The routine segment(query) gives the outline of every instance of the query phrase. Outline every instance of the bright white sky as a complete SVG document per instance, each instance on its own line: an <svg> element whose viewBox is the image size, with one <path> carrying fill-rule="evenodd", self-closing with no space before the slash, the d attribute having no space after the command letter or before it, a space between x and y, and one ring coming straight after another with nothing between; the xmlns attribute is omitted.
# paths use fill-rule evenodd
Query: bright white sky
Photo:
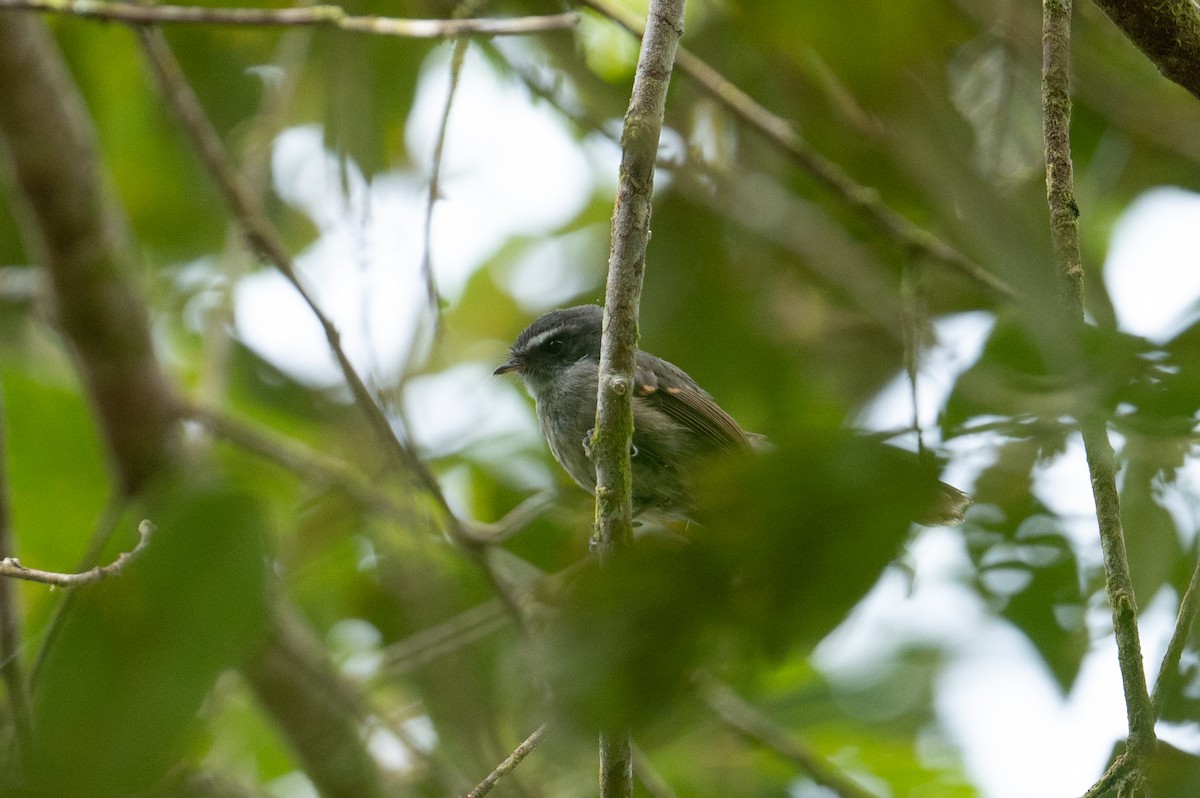
<svg viewBox="0 0 1200 798"><path fill-rule="evenodd" d="M931 529L914 545L915 589L898 573L886 575L849 621L819 648L816 660L832 680L862 678L889 646L905 638L939 642L953 654L937 681L936 707L939 719L987 798L1059 798L1080 793L1098 776L1114 741L1123 736L1124 713L1112 637L1098 630L1075 689L1063 700L1028 641L1012 628L992 618L974 595L959 585L969 565L959 535ZM433 255L440 290L453 302L469 277L510 235L540 236L577 214L597 186L612 186L619 162L615 146L599 141L580 146L544 104L531 104L523 90L498 78L471 51L452 114L443 173L443 199L435 208ZM427 164L368 183L351 173L349 201L343 204L335 160L323 150L318 128L295 128L279 136L272 161L278 195L313 218L321 234L296 261L322 306L340 328L349 356L365 371L388 378L402 372L416 337L425 296L419 273ZM1146 194L1131 206L1116 227L1105 274L1123 329L1162 341L1196 314L1200 295L1200 196L1165 187ZM435 454L512 434L532 440L538 435L528 407L511 386L490 378L490 363L468 363L410 382L406 405L418 443ZM319 328L293 291L271 270L244 277L237 289L236 322L242 340L276 365L309 384L330 385L341 381ZM988 315L974 312L938 321L939 345L927 355L920 388L926 428L957 375L975 359L991 325ZM585 283L568 264L583 239L568 238L538 247L510 272L508 287L532 316L575 294ZM1086 467L1077 445L1045 469L1038 495L1069 521L1069 533L1085 566L1099 563ZM440 48L425 69L408 129L410 152L429 154L447 86L447 48ZM1155 674L1175 610L1174 599L1166 593L1147 602L1142 631L1149 674ZM900 377L859 420L866 427L893 428L909 423L908 388ZM946 479L967 489L987 460L977 440L956 462ZM1107 607L1098 607L1086 618L1090 629L1106 629ZM1166 730L1165 737L1194 751L1200 744ZM530 489L545 483L545 475L526 467ZM581 232L578 236L607 236L607 229Z"/></svg>

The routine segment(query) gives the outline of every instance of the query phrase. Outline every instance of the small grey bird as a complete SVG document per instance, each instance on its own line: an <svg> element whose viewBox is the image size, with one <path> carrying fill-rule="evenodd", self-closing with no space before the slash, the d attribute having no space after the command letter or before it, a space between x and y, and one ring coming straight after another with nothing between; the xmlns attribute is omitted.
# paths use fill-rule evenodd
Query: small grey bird
<svg viewBox="0 0 1200 798"><path fill-rule="evenodd" d="M686 517L693 507L691 480L699 461L715 453L747 451L766 439L745 431L682 369L649 353L637 351L632 404L634 423L632 462L632 502L635 515L649 510L670 517ZM543 314L518 336L506 361L495 370L495 375L518 372L535 402L540 428L556 460L581 487L594 494L596 483L595 468L586 446L595 424L603 312L598 305L580 305Z"/></svg>

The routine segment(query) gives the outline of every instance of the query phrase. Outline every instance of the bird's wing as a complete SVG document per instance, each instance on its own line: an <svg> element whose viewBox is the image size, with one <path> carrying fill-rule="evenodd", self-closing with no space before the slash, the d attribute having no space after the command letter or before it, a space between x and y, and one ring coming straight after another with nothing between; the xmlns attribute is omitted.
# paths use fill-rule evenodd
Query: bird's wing
<svg viewBox="0 0 1200 798"><path fill-rule="evenodd" d="M635 395L651 403L667 416L689 428L715 448L729 450L745 449L750 445L747 435L733 419L702 389L686 373L669 363L646 353L638 352L635 373Z"/></svg>

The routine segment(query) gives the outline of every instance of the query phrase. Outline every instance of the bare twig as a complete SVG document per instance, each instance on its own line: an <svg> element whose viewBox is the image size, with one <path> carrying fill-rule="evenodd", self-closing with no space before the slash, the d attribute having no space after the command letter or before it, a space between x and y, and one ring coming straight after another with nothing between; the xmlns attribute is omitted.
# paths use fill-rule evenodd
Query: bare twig
<svg viewBox="0 0 1200 798"><path fill-rule="evenodd" d="M439 484L423 461L402 442L343 349L337 328L316 302L296 271L278 233L268 219L262 204L233 165L217 133L160 32L141 27L137 32L159 85L243 231L250 247L275 268L292 284L321 326L329 346L358 405L395 462L403 466L432 498L445 516L447 535L458 544L468 547L473 543L459 526Z"/></svg>
<svg viewBox="0 0 1200 798"><path fill-rule="evenodd" d="M96 566L120 524L123 515L128 505L128 499L120 492L112 494L96 521L85 552L74 569L82 573ZM42 633L42 640L30 671L29 681L31 688L35 689L44 664L55 644L58 636L76 600L81 594L74 591L67 591L62 595Z"/></svg>
<svg viewBox="0 0 1200 798"><path fill-rule="evenodd" d="M441 323L441 304L432 261L432 233L434 206L441 197L440 177L451 111L457 91L469 43L467 39L459 38L454 44L450 62L449 83L439 122L434 148L428 185L423 226L423 248L420 268L425 284L428 302L433 321L433 335L437 337Z"/></svg>
<svg viewBox="0 0 1200 798"><path fill-rule="evenodd" d="M179 406L180 415L204 426L214 435L269 461L307 481L337 489L365 509L407 524L412 521L413 512L375 482L369 480L343 462L300 447L288 439L259 429L213 409L183 402ZM552 499L545 493L539 493L526 498L498 521L490 523L458 518L457 525L462 535L476 545L501 543L523 529L546 509Z"/></svg>
<svg viewBox="0 0 1200 798"><path fill-rule="evenodd" d="M365 34L427 39L474 35L490 36L535 34L572 28L578 23L578 15L574 13L506 19L469 18L455 19L409 19L351 15L340 6L324 4L298 8L273 9L261 8L221 8L173 5L148 5L100 0L0 0L0 9L27 10L133 24L186 24L285 27L318 26Z"/></svg>
<svg viewBox="0 0 1200 798"><path fill-rule="evenodd" d="M46 584L58 587L76 587L94 583L104 578L120 574L127 566L143 553L149 542L155 527L150 521L144 520L138 525L139 541L132 550L120 553L113 562L104 566L98 566L80 573L68 574L45 571L25 567L14 557L6 557L0 561L0 577L8 577Z"/></svg>
<svg viewBox="0 0 1200 798"><path fill-rule="evenodd" d="M307 481L339 490L363 508L406 522L412 519L411 510L405 508L390 494L343 463L332 458L303 449L288 439L262 431L246 423L212 409L190 404L181 404L180 414L206 427L212 434L271 462Z"/></svg>
<svg viewBox="0 0 1200 798"><path fill-rule="evenodd" d="M1174 684L1178 677L1178 668L1182 654L1200 609L1200 562L1197 562L1188 585L1181 599L1176 623L1161 664L1151 698L1156 719L1161 715L1164 695Z"/></svg>
<svg viewBox="0 0 1200 798"><path fill-rule="evenodd" d="M525 759L539 743L547 726L544 724L537 729L525 740L478 785L466 795L466 798L480 798L490 792L497 781L511 771Z"/></svg>
<svg viewBox="0 0 1200 798"><path fill-rule="evenodd" d="M505 606L497 599L493 599L464 611L434 626L415 632L402 640L385 648L379 673L389 679L427 664L512 625L513 621L505 612Z"/></svg>
<svg viewBox="0 0 1200 798"><path fill-rule="evenodd" d="M602 566L614 553L632 542L632 483L630 454L633 434L632 391L638 332L638 316L652 206L654 169L663 120L668 85L683 29L684 0L651 0L622 137L622 156L613 222L600 359L596 424L591 443L596 470L596 550ZM633 790L633 760L628 729L602 729L600 737L600 798L630 798Z"/></svg>
<svg viewBox="0 0 1200 798"><path fill-rule="evenodd" d="M873 794L866 790L797 740L788 730L781 727L739 696L730 688L708 674L698 672L693 679L704 701L723 722L747 738L768 748L793 763L815 782L828 788L842 798L874 798Z"/></svg>
<svg viewBox="0 0 1200 798"><path fill-rule="evenodd" d="M1122 753L1113 762L1101 777L1081 798L1098 798L1110 794L1113 788L1126 779L1133 767L1133 761L1127 753Z"/></svg>
<svg viewBox="0 0 1200 798"><path fill-rule="evenodd" d="M807 173L849 207L859 213L881 233L911 250L960 272L999 296L1009 299L1019 298L1019 292L999 277L989 272L947 242L912 222L886 205L876 190L860 185L839 166L812 148L791 124L769 111L700 58L681 48L678 54L677 67L735 115L782 150ZM635 36L643 35L639 19L607 0L579 0L581 4L612 20Z"/></svg>
<svg viewBox="0 0 1200 798"><path fill-rule="evenodd" d="M33 728L29 686L21 660L21 623L16 601L16 592L8 580L0 578L0 678L4 683L20 751L26 750L32 738ZM4 411L3 395L0 391L0 557L6 560L12 556L15 548L11 527L8 496L6 415Z"/></svg>
<svg viewBox="0 0 1200 798"><path fill-rule="evenodd" d="M894 322L904 311L903 304L896 299L895 286L886 274L882 263L872 250L826 219L814 204L795 196L778 183L778 176L740 168L735 171L717 169L696 158L665 157L660 151L656 161L657 169L674 171L677 177L675 187L687 192L691 200L706 206L805 259L813 273L846 293L859 310L876 322L881 333L901 339ZM557 87L492 43L484 43L482 47L506 60L510 68L536 96L542 98L576 126L619 143L619 135L600 121L570 106ZM762 215L753 210L757 203L746 201L751 196L764 202L764 186L770 186L769 202L780 209L780 217L788 220L787 224L763 225Z"/></svg>
<svg viewBox="0 0 1200 798"><path fill-rule="evenodd" d="M1147 687L1137 623L1137 609L1125 547L1116 480L1116 463L1105 420L1084 408L1080 424L1092 484L1104 564L1130 732L1125 750L1132 761L1130 775L1136 780L1156 747L1155 714ZM1051 235L1060 276L1063 311L1068 323L1076 329L1084 323L1084 291L1078 228L1079 210L1074 199L1073 172L1069 131L1071 108L1069 77L1071 0L1043 0L1043 64L1042 79L1047 195L1051 225Z"/></svg>
<svg viewBox="0 0 1200 798"><path fill-rule="evenodd" d="M286 124L288 109L295 95L299 77L313 38L313 28L296 28L283 32L271 62L278 70L279 79L263 80L258 105L240 137L237 149L242 171L252 191L261 199L269 192L271 149L272 143ZM211 404L222 404L226 398L230 373L230 362L235 340L235 293L241 277L249 270L254 255L247 248L239 226L233 219L228 219L223 252L218 264L220 279L215 283L216 299L203 316L201 365L197 393Z"/></svg>

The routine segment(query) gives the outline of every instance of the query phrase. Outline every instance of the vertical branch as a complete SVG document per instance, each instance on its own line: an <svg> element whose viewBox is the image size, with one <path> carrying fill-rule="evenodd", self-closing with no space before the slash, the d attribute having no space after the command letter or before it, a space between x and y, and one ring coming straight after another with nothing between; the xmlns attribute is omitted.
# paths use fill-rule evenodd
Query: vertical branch
<svg viewBox="0 0 1200 798"><path fill-rule="evenodd" d="M622 137L622 156L613 224L599 373L597 417L592 447L597 473L596 503L598 555L602 564L632 540L632 482L630 456L633 430L632 389L638 334L638 315L651 213L654 170L668 85L682 31L684 0L651 0ZM600 798L627 798L633 794L633 757L628 730L604 729L600 739Z"/></svg>
<svg viewBox="0 0 1200 798"><path fill-rule="evenodd" d="M1107 591L1111 606L1129 726L1127 753L1131 774L1137 772L1155 748L1154 714L1146 682L1137 623L1137 612L1124 541L1116 479L1117 466L1104 418L1085 411L1080 423L1091 478L1103 556ZM1074 199L1069 127L1070 121L1069 69L1071 0L1043 0L1043 116L1047 189L1052 241L1061 281L1061 297L1064 314L1072 327L1084 323L1083 278L1078 229L1079 210Z"/></svg>
<svg viewBox="0 0 1200 798"><path fill-rule="evenodd" d="M602 337L596 431L592 445L597 472L598 543L601 559L632 539L630 448L633 428L631 397L638 335L638 314L651 215L654 169L670 75L682 30L683 0L656 0L650 4L646 33L643 39L629 107L622 135L622 155L613 224Z"/></svg>

